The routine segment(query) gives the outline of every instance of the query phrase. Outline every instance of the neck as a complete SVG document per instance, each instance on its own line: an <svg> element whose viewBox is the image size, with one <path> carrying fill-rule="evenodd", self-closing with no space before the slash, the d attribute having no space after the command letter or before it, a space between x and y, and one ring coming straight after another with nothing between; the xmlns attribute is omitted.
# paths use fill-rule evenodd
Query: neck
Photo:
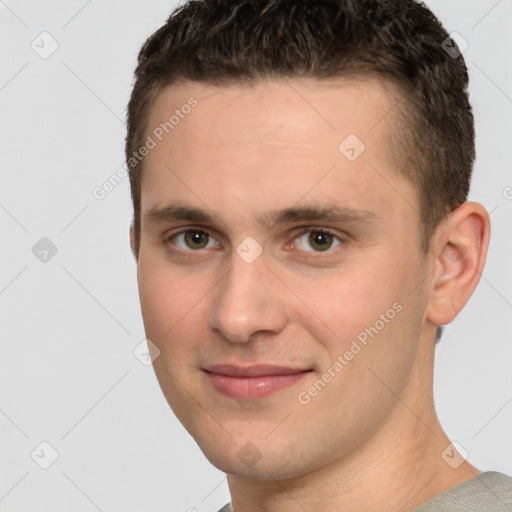
<svg viewBox="0 0 512 512"><path fill-rule="evenodd" d="M234 512L285 512L301 510L352 511L408 512L438 494L477 475L479 471L465 461L455 470L440 455L450 445L450 441L440 425L434 409L430 383L422 393L406 392L396 400L396 404L385 423L368 441L331 463L322 465L293 479L282 480L271 478L261 481L228 473L228 480Z"/></svg>

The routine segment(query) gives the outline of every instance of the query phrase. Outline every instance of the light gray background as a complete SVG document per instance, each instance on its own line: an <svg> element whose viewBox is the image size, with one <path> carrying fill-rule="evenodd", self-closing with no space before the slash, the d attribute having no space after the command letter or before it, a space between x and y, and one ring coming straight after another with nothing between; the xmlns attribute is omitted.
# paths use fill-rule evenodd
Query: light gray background
<svg viewBox="0 0 512 512"><path fill-rule="evenodd" d="M128 178L100 201L91 194L123 165L124 119L137 53L144 39L163 23L175 5L175 1L32 1L0 0L0 39L2 51L0 82L0 164L2 180L0 191L1 254L0 287L1 334L0 407L1 448L0 501L1 511L188 511L215 511L230 499L225 475L211 466L168 408L152 370L134 357L133 350L144 338L136 285L136 267L127 242L131 213ZM512 475L512 326L512 221L512 68L510 63L512 0L481 0L469 2L439 0L427 2L450 32L457 31L470 43L464 54L470 71L471 98L476 118L478 156L470 199L483 203L490 213L492 227L491 246L485 271L475 294L457 319L448 327L437 350L435 396L440 418L449 435L469 451L469 460L480 469L495 469ZM42 263L31 250L42 237L49 237L59 251ZM58 49L45 60L30 47L33 40L41 52L52 48L44 30L59 43ZM52 454L41 442L49 442L60 455L48 469L42 469L31 457L43 464Z"/></svg>

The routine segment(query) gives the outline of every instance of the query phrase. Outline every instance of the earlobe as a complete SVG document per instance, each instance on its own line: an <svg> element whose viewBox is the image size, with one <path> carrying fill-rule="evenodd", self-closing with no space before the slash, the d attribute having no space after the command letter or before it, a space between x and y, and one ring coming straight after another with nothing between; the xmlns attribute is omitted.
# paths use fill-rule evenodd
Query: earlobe
<svg viewBox="0 0 512 512"><path fill-rule="evenodd" d="M436 251L435 266L433 285L430 295L426 319L437 325L446 325L454 319L470 298L479 281L485 263L490 233L489 217L484 207L478 203L472 202L467 202L450 213L448 217L439 228L436 239L438 243Z"/></svg>

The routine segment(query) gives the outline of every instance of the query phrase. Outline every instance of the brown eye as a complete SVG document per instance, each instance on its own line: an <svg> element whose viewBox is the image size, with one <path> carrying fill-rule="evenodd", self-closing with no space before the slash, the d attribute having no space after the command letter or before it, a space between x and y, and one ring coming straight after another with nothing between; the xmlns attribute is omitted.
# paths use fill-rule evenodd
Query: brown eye
<svg viewBox="0 0 512 512"><path fill-rule="evenodd" d="M332 246L333 242L333 236L329 233L321 231L312 231L309 236L308 239L310 246L316 250L320 251L324 251L328 249Z"/></svg>
<svg viewBox="0 0 512 512"><path fill-rule="evenodd" d="M202 231L187 231L184 235L184 240L188 248L193 249L200 249L205 248L208 244L209 239L209 235Z"/></svg>
<svg viewBox="0 0 512 512"><path fill-rule="evenodd" d="M196 251L207 248L216 248L220 247L220 244L204 230L196 229L190 229L173 235L169 237L166 243L171 246L173 245L183 252L189 252Z"/></svg>
<svg viewBox="0 0 512 512"><path fill-rule="evenodd" d="M343 241L339 236L327 230L321 229L310 229L296 238L294 245L296 249L307 252L326 252L340 245L342 245Z"/></svg>

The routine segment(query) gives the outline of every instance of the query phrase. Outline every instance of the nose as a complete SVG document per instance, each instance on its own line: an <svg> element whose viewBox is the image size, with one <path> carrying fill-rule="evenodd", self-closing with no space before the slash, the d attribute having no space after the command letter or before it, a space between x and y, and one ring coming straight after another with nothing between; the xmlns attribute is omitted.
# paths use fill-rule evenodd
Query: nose
<svg viewBox="0 0 512 512"><path fill-rule="evenodd" d="M267 266L263 253L255 262L248 263L235 252L232 258L232 265L230 270L215 289L215 293L208 319L210 328L224 338L235 343L243 343L260 334L277 334L283 330L287 322L288 314L281 283Z"/></svg>

